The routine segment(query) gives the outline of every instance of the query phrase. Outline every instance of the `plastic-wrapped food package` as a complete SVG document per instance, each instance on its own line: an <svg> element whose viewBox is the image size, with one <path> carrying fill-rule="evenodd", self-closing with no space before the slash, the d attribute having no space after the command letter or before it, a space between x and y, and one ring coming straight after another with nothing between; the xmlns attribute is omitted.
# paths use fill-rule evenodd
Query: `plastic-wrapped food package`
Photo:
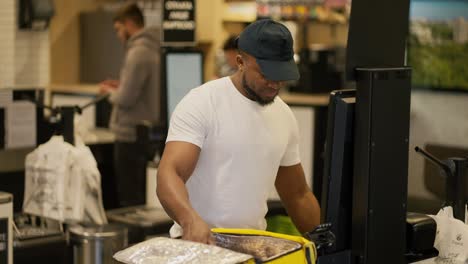
<svg viewBox="0 0 468 264"><path fill-rule="evenodd" d="M302 245L300 243L284 239L264 236L233 235L223 234L214 234L215 240L217 246L229 249L234 251L252 255L256 261L265 262L272 260L298 250L302 249Z"/></svg>
<svg viewBox="0 0 468 264"><path fill-rule="evenodd" d="M130 264L180 264L184 263L197 264L236 264L245 262L253 258L250 255L239 253L226 249L220 247L198 243L177 239L173 239L162 237L158 237L137 244L133 246L118 252L114 255L114 259L123 263Z"/></svg>

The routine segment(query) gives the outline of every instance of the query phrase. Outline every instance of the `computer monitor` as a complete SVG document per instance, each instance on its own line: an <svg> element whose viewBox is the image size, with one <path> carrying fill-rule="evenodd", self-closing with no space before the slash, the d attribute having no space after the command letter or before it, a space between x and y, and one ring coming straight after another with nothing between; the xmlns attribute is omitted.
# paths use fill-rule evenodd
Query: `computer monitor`
<svg viewBox="0 0 468 264"><path fill-rule="evenodd" d="M167 120L169 121L172 114L180 100L192 89L199 86L203 83L203 56L200 51L184 50L169 50L164 53L165 67L164 75L165 81L167 103L166 107L167 113Z"/></svg>
<svg viewBox="0 0 468 264"><path fill-rule="evenodd" d="M330 249L330 253L342 251L351 247L352 202L353 174L354 115L356 99L355 98L356 91L353 88L348 90L339 90L331 92L330 97L324 160L324 169L321 205L321 218L322 223L332 223L332 231L336 237L336 244Z"/></svg>

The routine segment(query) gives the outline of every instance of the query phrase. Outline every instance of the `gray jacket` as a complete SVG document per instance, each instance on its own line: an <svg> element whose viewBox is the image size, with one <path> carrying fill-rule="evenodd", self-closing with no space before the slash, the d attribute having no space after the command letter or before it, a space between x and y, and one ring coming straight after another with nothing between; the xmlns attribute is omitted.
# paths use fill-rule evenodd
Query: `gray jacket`
<svg viewBox="0 0 468 264"><path fill-rule="evenodd" d="M160 121L161 115L160 58L160 45L159 32L155 29L143 29L128 40L126 47L126 53L120 75L120 84L117 90L111 94L109 101L113 104L113 108L110 121L110 128L116 135L117 141L132 142L136 140L136 125L145 120L156 122Z"/></svg>

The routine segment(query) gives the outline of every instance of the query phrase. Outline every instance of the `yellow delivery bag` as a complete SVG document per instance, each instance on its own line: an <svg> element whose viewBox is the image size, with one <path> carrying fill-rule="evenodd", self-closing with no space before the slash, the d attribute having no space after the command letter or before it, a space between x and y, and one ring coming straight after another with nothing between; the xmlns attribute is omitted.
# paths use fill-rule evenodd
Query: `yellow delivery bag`
<svg viewBox="0 0 468 264"><path fill-rule="evenodd" d="M315 264L317 253L314 243L300 236L294 236L259 230L247 229L235 229L213 228L212 231L215 235L216 244L219 246L243 253L253 255L249 249L245 250L249 244L259 248L263 247L263 252L270 256L265 260L260 259L255 256L255 259L249 260L247 264L263 263L272 264ZM281 250L284 248L284 252Z"/></svg>

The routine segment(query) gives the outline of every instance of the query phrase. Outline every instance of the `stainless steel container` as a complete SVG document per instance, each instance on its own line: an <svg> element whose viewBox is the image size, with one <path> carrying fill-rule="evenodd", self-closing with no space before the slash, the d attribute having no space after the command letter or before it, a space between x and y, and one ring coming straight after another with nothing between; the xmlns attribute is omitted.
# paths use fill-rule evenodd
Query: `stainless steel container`
<svg viewBox="0 0 468 264"><path fill-rule="evenodd" d="M117 225L108 224L110 225L94 226L74 226L69 228L69 237L71 245L73 248L73 264L111 264L118 263L112 257L116 252L125 248L128 244L127 228Z"/></svg>
<svg viewBox="0 0 468 264"><path fill-rule="evenodd" d="M13 217L13 197L10 193L0 192L0 263L13 264L13 235L12 231Z"/></svg>

